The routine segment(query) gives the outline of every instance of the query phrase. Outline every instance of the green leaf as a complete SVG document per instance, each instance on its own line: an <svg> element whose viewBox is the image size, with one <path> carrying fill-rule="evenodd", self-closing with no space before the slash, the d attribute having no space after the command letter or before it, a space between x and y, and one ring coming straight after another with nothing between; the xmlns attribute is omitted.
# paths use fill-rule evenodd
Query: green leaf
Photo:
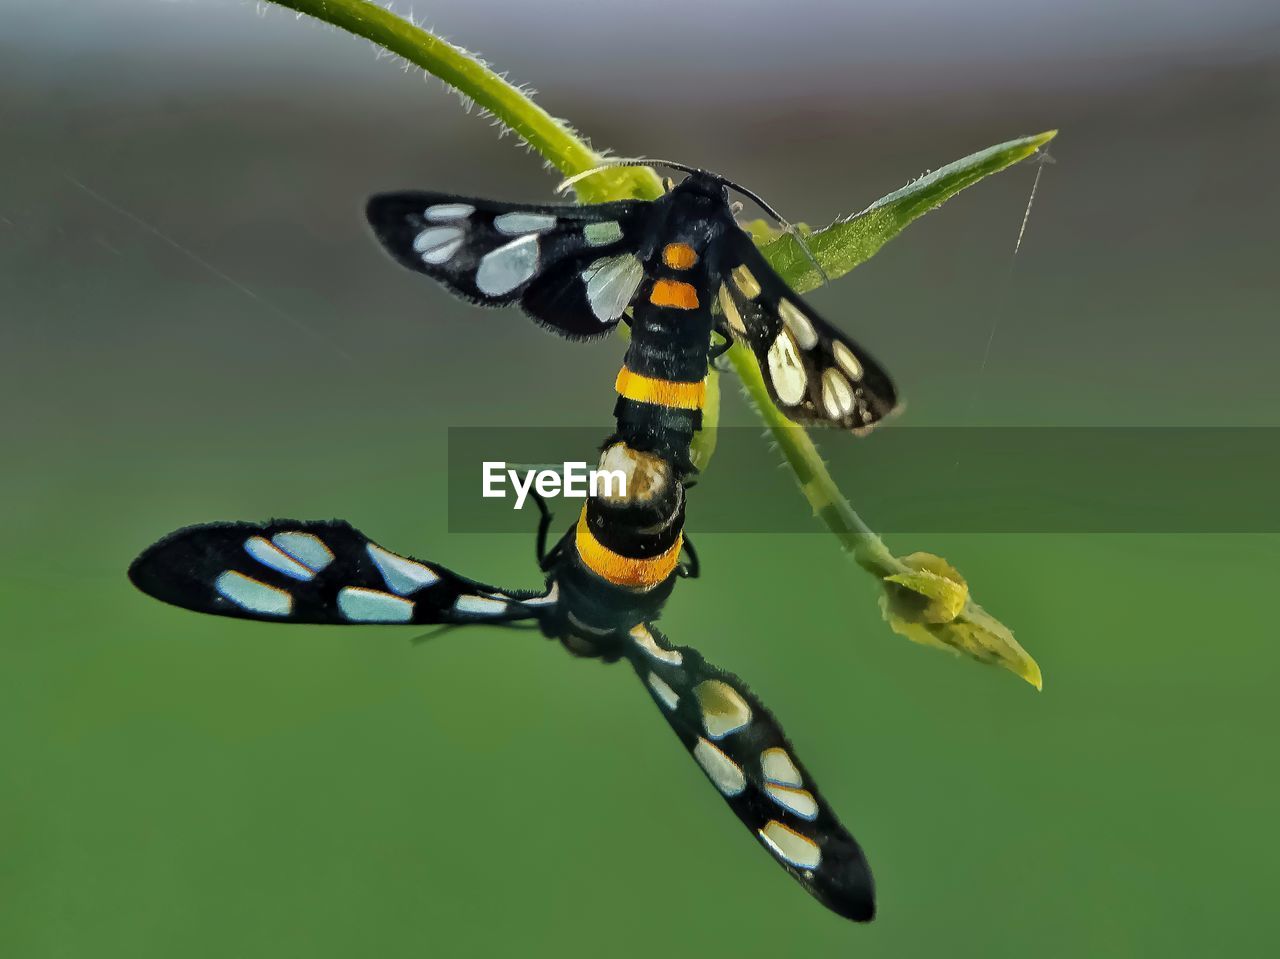
<svg viewBox="0 0 1280 959"><path fill-rule="evenodd" d="M950 623L962 612L968 599L968 588L963 576L942 558L928 553L918 552L902 558L902 562L909 570L885 576L886 590L890 608L897 616L928 624Z"/></svg>
<svg viewBox="0 0 1280 959"><path fill-rule="evenodd" d="M973 184L1034 154L1055 137L1057 132L1053 130L989 147L947 165L878 200L861 213L838 221L808 236L807 244L829 278L835 280L868 259L913 221ZM762 251L773 267L798 293L820 286L821 278L793 236L784 234L762 246Z"/></svg>
<svg viewBox="0 0 1280 959"><path fill-rule="evenodd" d="M965 655L980 662L1002 666L1024 679L1038 690L1042 689L1042 676L1038 664L1015 640L1011 631L970 599L966 582L959 572L945 560L933 554L918 552L900 559L906 571L885 576L881 608L885 619L895 632L915 642Z"/></svg>
<svg viewBox="0 0 1280 959"><path fill-rule="evenodd" d="M1039 690L1044 687L1040 667L1015 639L1011 631L977 604L969 602L959 617L949 623L926 624L899 616L893 611L892 602L887 594L880 598L883 615L894 632L920 644L965 655L982 663L997 665L1009 670Z"/></svg>

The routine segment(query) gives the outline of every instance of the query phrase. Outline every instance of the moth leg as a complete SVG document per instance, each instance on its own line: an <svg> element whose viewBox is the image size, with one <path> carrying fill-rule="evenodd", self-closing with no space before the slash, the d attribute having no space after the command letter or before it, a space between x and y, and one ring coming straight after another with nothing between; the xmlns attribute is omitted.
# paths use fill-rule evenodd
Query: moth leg
<svg viewBox="0 0 1280 959"><path fill-rule="evenodd" d="M410 643L416 647L424 645L429 642L445 635L461 627L471 625L464 623L443 623L424 633L415 636L410 639ZM520 630L527 630L540 628L536 622L511 621L499 623L503 629Z"/></svg>
<svg viewBox="0 0 1280 959"><path fill-rule="evenodd" d="M553 520L553 516L543 496L534 489L530 488L529 494L533 499L538 508L540 516L536 534L535 553L539 568L545 570L549 558L546 545L548 533Z"/></svg>
<svg viewBox="0 0 1280 959"><path fill-rule="evenodd" d="M708 352L708 363L713 363L726 353L732 346L734 341L726 337L721 343L712 343Z"/></svg>
<svg viewBox="0 0 1280 959"><path fill-rule="evenodd" d="M700 575L700 562L696 550L687 535L683 541L683 552L688 554L688 563L683 563L679 565L677 569L678 575L684 578L698 578Z"/></svg>

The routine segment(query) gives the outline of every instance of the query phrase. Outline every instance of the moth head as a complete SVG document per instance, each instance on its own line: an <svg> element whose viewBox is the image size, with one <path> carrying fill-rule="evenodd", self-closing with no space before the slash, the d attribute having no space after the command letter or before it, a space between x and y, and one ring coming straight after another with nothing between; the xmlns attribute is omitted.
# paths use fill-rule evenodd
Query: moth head
<svg viewBox="0 0 1280 959"><path fill-rule="evenodd" d="M705 171L697 171L689 174L680 185L681 191L723 204L727 204L729 184L724 178L716 174Z"/></svg>

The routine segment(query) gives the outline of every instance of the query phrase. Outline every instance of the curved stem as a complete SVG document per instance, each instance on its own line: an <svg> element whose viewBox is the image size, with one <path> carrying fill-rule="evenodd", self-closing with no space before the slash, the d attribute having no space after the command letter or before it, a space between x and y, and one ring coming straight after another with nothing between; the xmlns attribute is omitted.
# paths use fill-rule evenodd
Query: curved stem
<svg viewBox="0 0 1280 959"><path fill-rule="evenodd" d="M892 554L882 541L859 517L832 478L806 429L787 419L772 402L757 362L749 350L739 344L730 349L727 355L745 390L749 400L770 431L802 491L818 517L836 537L845 551L851 554L859 565L879 578L906 571L907 567Z"/></svg>
<svg viewBox="0 0 1280 959"><path fill-rule="evenodd" d="M271 0L278 5L315 18L362 37L398 55L446 83L496 117L567 177L599 166L603 156L571 128L537 105L531 98L488 67L476 57L369 0ZM625 198L654 198L661 195L661 183L648 167L612 168L579 182L575 191L585 203Z"/></svg>

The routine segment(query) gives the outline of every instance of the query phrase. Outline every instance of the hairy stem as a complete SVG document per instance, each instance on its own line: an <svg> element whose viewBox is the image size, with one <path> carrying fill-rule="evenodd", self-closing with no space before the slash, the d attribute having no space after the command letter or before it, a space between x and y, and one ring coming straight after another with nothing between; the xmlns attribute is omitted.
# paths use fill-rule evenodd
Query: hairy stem
<svg viewBox="0 0 1280 959"><path fill-rule="evenodd" d="M294 10L365 38L432 74L496 117L567 177L599 166L602 156L568 126L537 105L531 98L488 67L479 58L368 0L271 0L278 5ZM655 198L661 195L661 184L655 174L645 167L608 169L579 183L575 191L585 203L626 198Z"/></svg>
<svg viewBox="0 0 1280 959"><path fill-rule="evenodd" d="M749 400L769 429L803 493L818 517L836 537L844 550L852 555L858 564L879 578L902 572L907 568L888 549L883 542L859 517L832 478L812 440L805 429L787 419L772 402L758 365L749 350L736 343L727 355L743 386Z"/></svg>

